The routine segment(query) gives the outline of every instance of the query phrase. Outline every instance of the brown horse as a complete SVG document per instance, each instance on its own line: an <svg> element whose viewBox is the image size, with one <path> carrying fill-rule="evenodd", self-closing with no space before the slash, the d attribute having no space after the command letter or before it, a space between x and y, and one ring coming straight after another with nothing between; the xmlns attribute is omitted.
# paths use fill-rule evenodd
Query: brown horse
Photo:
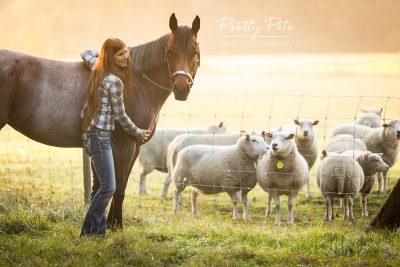
<svg viewBox="0 0 400 267"><path fill-rule="evenodd" d="M0 130L7 124L28 137L44 144L61 147L82 147L80 112L84 103L84 97L90 71L83 62L62 62L40 58L6 50L0 50ZM200 19L197 15L192 24L192 28L185 26L178 26L176 16L172 14L169 21L171 32L154 41L131 48L133 59L133 81L132 86L125 97L126 112L138 127L154 131L157 123L160 110L169 95L173 92L176 100L186 100L190 91L200 58L200 54L197 39L197 34L200 28ZM108 217L108 225L114 227L122 227L122 205L129 174L140 150L140 146L133 137L123 131L117 124L113 139L114 160L116 176L116 189L111 205Z"/></svg>

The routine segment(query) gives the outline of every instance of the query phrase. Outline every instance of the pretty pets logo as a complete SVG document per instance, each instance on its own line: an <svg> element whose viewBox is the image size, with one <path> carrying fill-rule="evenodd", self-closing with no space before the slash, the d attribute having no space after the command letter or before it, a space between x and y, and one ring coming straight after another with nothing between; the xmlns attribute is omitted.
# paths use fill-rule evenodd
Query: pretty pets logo
<svg viewBox="0 0 400 267"><path fill-rule="evenodd" d="M259 38L290 38L293 32L294 28L293 23L289 20L284 18L276 17L268 17L264 19L260 20L252 19L248 19L242 20L231 17L222 17L217 20L217 24L220 34L220 38L245 38L249 40L255 40Z"/></svg>

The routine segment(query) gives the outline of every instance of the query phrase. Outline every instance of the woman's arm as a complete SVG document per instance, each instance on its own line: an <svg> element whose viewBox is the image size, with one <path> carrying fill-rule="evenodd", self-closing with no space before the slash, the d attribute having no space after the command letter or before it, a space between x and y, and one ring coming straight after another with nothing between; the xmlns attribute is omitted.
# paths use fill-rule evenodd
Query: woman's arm
<svg viewBox="0 0 400 267"><path fill-rule="evenodd" d="M99 55L99 52L95 50L85 50L85 51L81 53L81 57L86 64L90 69L93 69L94 65L97 63Z"/></svg>
<svg viewBox="0 0 400 267"><path fill-rule="evenodd" d="M122 81L114 75L107 75L102 83L105 83L105 88L109 90L110 94L111 104L113 112L113 117L118 121L125 131L134 136L137 137L141 134L143 130L138 127L134 124L126 113L123 100L123 90L124 86Z"/></svg>

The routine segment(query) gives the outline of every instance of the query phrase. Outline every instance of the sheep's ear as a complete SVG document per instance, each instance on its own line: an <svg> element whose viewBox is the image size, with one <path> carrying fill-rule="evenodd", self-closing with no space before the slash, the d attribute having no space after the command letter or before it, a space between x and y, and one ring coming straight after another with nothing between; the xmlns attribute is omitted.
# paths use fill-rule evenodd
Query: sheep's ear
<svg viewBox="0 0 400 267"><path fill-rule="evenodd" d="M272 139L273 137L272 133L271 132L267 132L266 135L268 138Z"/></svg>
<svg viewBox="0 0 400 267"><path fill-rule="evenodd" d="M218 126L220 128L224 127L223 126L223 122L220 122Z"/></svg>
<svg viewBox="0 0 400 267"><path fill-rule="evenodd" d="M177 18L176 20L175 13L173 13L170 17L169 23L169 27L170 27L172 33L176 32L175 31L178 27Z"/></svg>
<svg viewBox="0 0 400 267"><path fill-rule="evenodd" d="M315 120L313 124L314 126L317 125L318 125L319 121L320 120Z"/></svg>
<svg viewBox="0 0 400 267"><path fill-rule="evenodd" d="M362 113L367 113L369 111L363 108L360 108L360 111L364 112Z"/></svg>
<svg viewBox="0 0 400 267"><path fill-rule="evenodd" d="M197 34L200 28L200 20L199 16L196 15L196 16L193 22L192 23L192 31L195 36L197 36Z"/></svg>
<svg viewBox="0 0 400 267"><path fill-rule="evenodd" d="M294 119L294 123L297 125L301 124L300 123L298 119Z"/></svg>
<svg viewBox="0 0 400 267"><path fill-rule="evenodd" d="M292 133L288 135L287 139L289 139L289 140L293 138L294 136L294 134Z"/></svg>
<svg viewBox="0 0 400 267"><path fill-rule="evenodd" d="M383 109L382 107L378 113L378 115L381 115L383 110Z"/></svg>
<svg viewBox="0 0 400 267"><path fill-rule="evenodd" d="M250 141L250 135L248 134L246 134L246 141Z"/></svg>

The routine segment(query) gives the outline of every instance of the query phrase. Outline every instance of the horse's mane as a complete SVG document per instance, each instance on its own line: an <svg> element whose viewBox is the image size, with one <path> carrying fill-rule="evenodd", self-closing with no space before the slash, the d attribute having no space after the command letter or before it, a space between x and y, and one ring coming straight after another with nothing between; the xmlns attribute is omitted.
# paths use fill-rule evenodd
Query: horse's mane
<svg viewBox="0 0 400 267"><path fill-rule="evenodd" d="M132 57L133 70L142 73L148 71L165 63L166 61L165 54L167 46L168 39L171 34L165 34L165 35L153 41L130 48L130 50ZM182 48L186 48L192 45L192 31L190 27L186 26L181 26L176 29L174 33L174 37L175 41L181 44Z"/></svg>

